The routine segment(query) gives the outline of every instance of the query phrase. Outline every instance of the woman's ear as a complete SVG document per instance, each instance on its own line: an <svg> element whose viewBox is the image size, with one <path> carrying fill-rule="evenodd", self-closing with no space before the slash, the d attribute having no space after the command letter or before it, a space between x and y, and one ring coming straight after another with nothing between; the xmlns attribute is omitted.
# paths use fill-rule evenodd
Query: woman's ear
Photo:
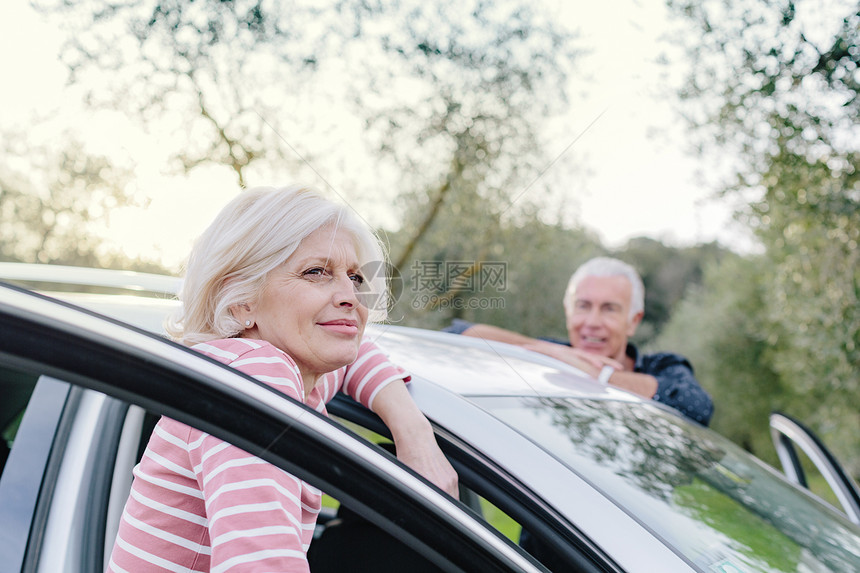
<svg viewBox="0 0 860 573"><path fill-rule="evenodd" d="M252 307L246 303L241 303L230 307L230 311L233 317L237 319L242 325L244 329L248 329L254 326L255 321L254 320Z"/></svg>

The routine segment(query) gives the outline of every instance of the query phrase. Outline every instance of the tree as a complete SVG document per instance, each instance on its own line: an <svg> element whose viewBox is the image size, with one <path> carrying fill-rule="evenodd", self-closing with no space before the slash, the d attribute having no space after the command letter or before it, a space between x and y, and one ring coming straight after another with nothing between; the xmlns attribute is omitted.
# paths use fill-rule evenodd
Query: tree
<svg viewBox="0 0 860 573"><path fill-rule="evenodd" d="M687 31L674 39L683 47L688 60L686 81L679 91L687 118L698 131L697 143L704 149L715 152L714 145L730 151L738 180L730 189L759 186L772 160L786 150L811 160L826 159L834 170L850 169L849 155L857 150L857 127L855 119L860 111L857 76L860 5L851 0L830 0L823 2L708 0L704 1L668 0L669 7L687 21Z"/></svg>
<svg viewBox="0 0 860 573"><path fill-rule="evenodd" d="M781 352L779 346L784 337L774 335L774 326L769 325L764 299L767 291L764 268L769 264L763 256L746 258L726 253L722 258L705 263L702 283L690 285L682 301L678 304L655 344L661 348L669 348L686 356L694 367L697 378L712 397L716 407L711 427L758 456L773 463L777 462L769 434L768 417L773 410L784 410L797 400L795 390L773 367L774 357Z"/></svg>
<svg viewBox="0 0 860 573"><path fill-rule="evenodd" d="M729 251L715 243L711 243L689 247L671 247L650 238L638 237L630 240L613 255L634 266L642 278L645 288L644 317L634 337L634 342L647 348L659 334L678 304L691 287L702 283L704 265L718 259Z"/></svg>
<svg viewBox="0 0 860 573"><path fill-rule="evenodd" d="M125 191L130 175L128 169L113 164L105 157L89 154L73 136L69 136L66 143L58 150L46 148L31 148L23 144L24 137L9 137L5 139L4 159L0 167L0 260L99 267L112 266L119 268L152 268L151 263L130 261L106 247L90 228L93 223L103 220L111 209L132 204L135 198Z"/></svg>
<svg viewBox="0 0 860 573"><path fill-rule="evenodd" d="M344 0L262 3L256 0L150 0L142 3L117 0L95 4L40 0L38 6L72 24L64 55L73 84L86 85L88 101L138 113L142 118L175 121L180 137L174 156L186 171L207 162L230 167L241 186L264 172L280 175L300 162L309 166L352 204L362 205L362 195L371 195L374 203L399 201L401 222L413 232L394 255L396 267L409 266L415 249L443 211L455 216L458 208L478 199L491 208L484 227L539 196L536 191L520 201L517 196L547 163L538 134L545 118L566 104L566 78L576 56L572 35L530 3L519 0L428 3L410 0L386 3ZM483 233L468 237L481 253Z"/></svg>
<svg viewBox="0 0 860 573"><path fill-rule="evenodd" d="M502 220L489 236L485 235L482 250L477 253L473 246L451 238L471 235L479 230L463 229L465 223L481 228L482 220L476 217L440 220L415 252L413 263L402 269L403 292L392 312L392 320L433 329L446 326L455 318L491 324L533 336L567 337L562 300L567 283L573 270L582 262L605 251L597 238L582 230L546 222L533 214L514 220ZM392 235L392 245L396 249L401 236ZM474 209L476 214L480 208L479 203Z"/></svg>
<svg viewBox="0 0 860 573"><path fill-rule="evenodd" d="M858 64L860 60L860 3L843 1L819 2L714 0L697 2L669 0L669 5L690 24L694 34L680 37L692 61L682 93L688 118L697 130L696 141L704 153L731 155L733 179L723 181L723 193L743 196L749 205L740 215L751 225L764 245L768 272L762 276L764 323L775 349L767 364L798 396L789 407L807 420L847 462L854 475L860 474L860 414L851 405L860 399L857 366L860 362L860 267L856 248L860 235L860 176L857 169L860 146Z"/></svg>

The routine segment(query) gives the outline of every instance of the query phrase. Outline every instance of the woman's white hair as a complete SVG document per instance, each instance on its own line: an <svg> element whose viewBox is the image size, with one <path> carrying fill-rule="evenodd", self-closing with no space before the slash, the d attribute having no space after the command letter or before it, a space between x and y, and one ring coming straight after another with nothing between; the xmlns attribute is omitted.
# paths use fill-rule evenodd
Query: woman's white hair
<svg viewBox="0 0 860 573"><path fill-rule="evenodd" d="M599 277L605 277L622 276L630 282L632 289L630 310L628 318L632 319L638 312L644 312L644 285L640 276L632 266L618 259L607 257L596 257L581 265L573 274L568 284L563 301L565 311L569 313L573 308L577 288L581 281L590 276Z"/></svg>
<svg viewBox="0 0 860 573"><path fill-rule="evenodd" d="M195 244L188 260L184 281L179 296L183 306L168 321L166 327L168 334L181 343L189 345L216 339L234 337L245 328L232 314L230 309L237 305L256 302L270 272L285 262L293 253L304 238L323 226L332 225L349 233L353 239L360 266L374 270L385 269L383 249L379 240L347 207L331 202L315 190L301 185L280 188L262 187L245 190L225 206ZM369 302L369 320L374 321L384 320L386 313L387 289L385 273L371 272L365 279L363 303Z"/></svg>

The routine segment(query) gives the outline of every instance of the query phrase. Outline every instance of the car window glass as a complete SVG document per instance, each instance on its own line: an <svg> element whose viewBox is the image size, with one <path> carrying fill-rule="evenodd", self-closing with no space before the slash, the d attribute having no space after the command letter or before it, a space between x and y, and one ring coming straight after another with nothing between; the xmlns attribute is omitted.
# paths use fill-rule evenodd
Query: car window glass
<svg viewBox="0 0 860 573"><path fill-rule="evenodd" d="M513 541L519 543L520 535L522 529L521 525L511 517L487 499L473 492L477 498L481 509L481 513L485 520L507 537Z"/></svg>
<svg viewBox="0 0 860 573"><path fill-rule="evenodd" d="M507 537L516 543L519 539L520 525L491 502L474 491L464 484L460 482L460 500L488 523ZM359 424L339 417L331 416L337 421L366 439L370 442L378 445L395 456L394 446L390 439L379 434L374 431ZM326 506L326 499L329 506L336 509L339 502L327 496L323 499Z"/></svg>
<svg viewBox="0 0 860 573"><path fill-rule="evenodd" d="M329 497L325 501L307 554L311 573L333 573L345 571L375 573L408 571L412 573L440 573L442 570L397 538L363 517L359 512Z"/></svg>
<svg viewBox="0 0 860 573"><path fill-rule="evenodd" d="M425 559L418 553L394 537L388 534L365 519L357 512L327 494L323 500L323 506L308 555L312 573L342 572L348 570L354 573L367 572L379 573L408 571L412 573L435 573L441 570ZM463 502L470 506L475 505L483 514L486 520L512 540L518 542L521 528L517 523L488 501L465 487L461 487L460 497Z"/></svg>
<svg viewBox="0 0 860 573"><path fill-rule="evenodd" d="M656 407L626 402L552 398L474 398L476 402L564 461L568 466L630 513L636 515L679 552L704 569L724 566L749 571L795 571L807 567L850 571L860 553L860 536L856 527L792 485L777 478L774 472L722 438ZM809 536L810 528L819 531L821 535Z"/></svg>
<svg viewBox="0 0 860 573"><path fill-rule="evenodd" d="M499 490L488 483L493 481L492 472L485 472L484 478L478 478L470 473L460 475L459 486L460 502L467 506L484 521L552 570L580 571L590 563L590 558L578 553L576 565L559 555L555 548L536 532L529 531L524 533L524 525L498 506L512 507L520 512L533 513L516 495L509 495L504 499L496 499L490 491L498 495ZM391 451L389 439L358 423L336 416L331 417L372 442L378 444ZM472 458L466 452L460 452L457 458L459 462L472 466L484 466L482 461ZM329 498L330 507L338 507L338 501Z"/></svg>

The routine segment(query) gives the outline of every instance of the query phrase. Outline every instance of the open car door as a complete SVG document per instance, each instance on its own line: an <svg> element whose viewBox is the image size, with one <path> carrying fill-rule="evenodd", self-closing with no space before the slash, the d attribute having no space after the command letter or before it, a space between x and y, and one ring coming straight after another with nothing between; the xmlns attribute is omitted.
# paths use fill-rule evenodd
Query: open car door
<svg viewBox="0 0 860 573"><path fill-rule="evenodd" d="M808 489L807 479L795 446L799 447L816 467L833 491L847 517L855 524L860 524L860 489L820 439L808 428L798 421L782 413L775 412L770 415L771 435L784 472L790 480Z"/></svg>

